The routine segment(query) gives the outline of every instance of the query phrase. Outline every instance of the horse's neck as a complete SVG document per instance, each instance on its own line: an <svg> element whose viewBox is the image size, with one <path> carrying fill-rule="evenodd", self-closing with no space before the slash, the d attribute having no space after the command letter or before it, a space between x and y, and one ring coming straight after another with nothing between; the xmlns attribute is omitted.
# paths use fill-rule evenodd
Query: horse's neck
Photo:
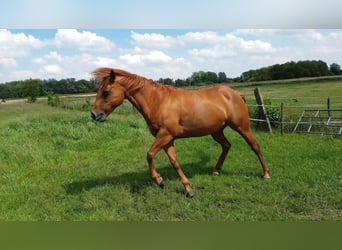
<svg viewBox="0 0 342 250"><path fill-rule="evenodd" d="M157 107L155 106L156 97L159 96L157 92L158 91L156 87L154 86L145 86L145 87L138 90L139 91L134 91L126 93L127 98L132 104L143 116L146 120L151 121L153 113L155 112ZM148 85L151 83L144 83Z"/></svg>

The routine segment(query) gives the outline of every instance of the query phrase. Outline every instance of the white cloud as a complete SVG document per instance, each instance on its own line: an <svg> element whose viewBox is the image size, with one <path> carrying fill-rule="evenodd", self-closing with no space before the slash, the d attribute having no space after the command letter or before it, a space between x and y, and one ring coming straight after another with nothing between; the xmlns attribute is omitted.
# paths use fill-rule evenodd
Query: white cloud
<svg viewBox="0 0 342 250"><path fill-rule="evenodd" d="M63 56L56 52L57 51L53 51L43 57L45 58L45 59L54 61L58 62L62 62L63 60Z"/></svg>
<svg viewBox="0 0 342 250"><path fill-rule="evenodd" d="M51 64L53 65L47 65L43 67L44 72L48 74L62 74L64 71L61 66L60 66L56 64Z"/></svg>
<svg viewBox="0 0 342 250"><path fill-rule="evenodd" d="M17 61L13 58L7 58L3 57L5 58L0 58L0 70L3 67L13 67L17 66Z"/></svg>
<svg viewBox="0 0 342 250"><path fill-rule="evenodd" d="M92 60L92 64L97 68L102 67L115 67L117 64L117 60L111 58L105 57L101 57L100 56L90 59Z"/></svg>
<svg viewBox="0 0 342 250"><path fill-rule="evenodd" d="M132 50L124 50L122 54L117 61L117 65L122 68L134 73L140 74L143 76L154 79L157 79L161 77L184 78L191 72L192 66L191 62L183 57L173 57L167 54L160 50L155 50L143 49L139 47L136 47Z"/></svg>
<svg viewBox="0 0 342 250"><path fill-rule="evenodd" d="M249 55L266 53L267 54L274 53L276 50L270 43L259 40L246 40L240 37L235 36L231 34L219 35L214 32L206 32L202 33L196 32L198 33L192 33L189 37L189 33L184 36L188 38L192 37L191 41L195 41L199 42L206 43L205 47L194 48L188 50L189 55L191 55L196 61L205 63L209 61L210 62L214 62L218 60L226 60L228 59L235 60L235 57L244 57Z"/></svg>
<svg viewBox="0 0 342 250"><path fill-rule="evenodd" d="M228 46L221 45L217 45L212 47L200 49L192 49L188 50L188 53L196 60L205 62L209 59L210 60L214 60L228 58L236 56L238 54L233 49Z"/></svg>
<svg viewBox="0 0 342 250"><path fill-rule="evenodd" d="M40 78L40 76L37 72L30 70L16 70L18 71L13 71L8 74L8 79L9 77L10 81L22 80L27 79L36 79Z"/></svg>
<svg viewBox="0 0 342 250"><path fill-rule="evenodd" d="M31 51L32 49L36 49L42 46L43 42L31 35L27 35L23 33L12 33L11 31L3 29L4 30L0 30L0 57L16 57L25 55Z"/></svg>
<svg viewBox="0 0 342 250"><path fill-rule="evenodd" d="M80 32L75 29L58 29L56 34L54 40L55 45L59 47L69 47L77 49L81 51L105 52L110 52L115 48L115 44L107 38L100 36L96 35L96 33L85 31Z"/></svg>
<svg viewBox="0 0 342 250"><path fill-rule="evenodd" d="M316 30L305 30L300 34L298 35L300 43L307 45L311 47L318 46L328 46L334 49L338 49L341 48L342 36L342 30L335 31L331 31L324 34L323 33Z"/></svg>
<svg viewBox="0 0 342 250"><path fill-rule="evenodd" d="M46 63L46 60L42 58L33 58L32 61L34 64L39 64L37 65L41 64L39 65L44 64Z"/></svg>
<svg viewBox="0 0 342 250"><path fill-rule="evenodd" d="M342 62L340 58L342 58L342 31L340 30L328 31L330 30L316 30L307 29L303 30L286 30L281 34L276 35L270 38L273 42L283 40L281 47L278 47L276 52L273 57L273 61L276 60L276 63L284 63L288 61L309 60L321 60L325 61L328 65L334 62L341 64Z"/></svg>
<svg viewBox="0 0 342 250"><path fill-rule="evenodd" d="M37 49L43 46L43 42L31 35L27 35L23 33L13 33L10 31L3 28L0 32L0 68L8 68L17 67L18 63L17 58L25 56L29 54L32 50Z"/></svg>
<svg viewBox="0 0 342 250"><path fill-rule="evenodd" d="M141 47L153 49L151 48L167 49L176 46L183 46L187 44L195 43L200 44L213 44L224 41L224 37L220 36L217 32L210 31L196 32L189 32L183 35L175 36L167 36L159 33L145 33L143 34L132 31L131 33L131 37L134 44Z"/></svg>
<svg viewBox="0 0 342 250"><path fill-rule="evenodd" d="M119 64L121 68L148 78L155 79L164 78L169 77L175 79L179 78L183 79L191 75L191 74L195 69L190 61L182 57L173 59L167 63L161 64L126 64L123 62Z"/></svg>
<svg viewBox="0 0 342 250"><path fill-rule="evenodd" d="M135 48L135 50L130 53L126 53L126 54L120 56L120 60L125 63L129 65L135 65L154 64L163 64L168 63L173 60L172 59L172 58L164 53L164 52L157 50L146 51L139 48Z"/></svg>
<svg viewBox="0 0 342 250"><path fill-rule="evenodd" d="M40 66L37 71L41 78L45 79L54 78L58 79L65 78L88 79L92 76L90 74L95 68L102 67L117 67L117 60L111 58L99 56L91 54L79 54L67 56L53 52L48 54L47 54L40 58L37 58L33 60L36 64Z"/></svg>
<svg viewBox="0 0 342 250"><path fill-rule="evenodd" d="M271 53L275 50L270 43L261 41L259 40L250 40L246 41L242 39L241 38L240 48L241 50L248 53Z"/></svg>
<svg viewBox="0 0 342 250"><path fill-rule="evenodd" d="M220 36L217 32L210 31L207 31L203 32L189 32L184 35L180 36L179 37L180 40L186 43L197 43L212 44L216 43L221 42L224 40L224 37Z"/></svg>
<svg viewBox="0 0 342 250"><path fill-rule="evenodd" d="M120 61L129 68L136 66L148 68L150 64L154 64L154 73L158 69L174 67L178 69L178 73L173 71L174 74L183 75L185 70L213 70L228 71L224 65L228 65L227 60L239 60L238 57L248 60L248 57L257 54L273 54L276 50L271 43L257 39L245 39L228 32L222 34L215 31L202 31L200 32L188 32L184 34L173 36L167 36L162 34L152 33L146 33L142 34L135 32L131 32L131 36L133 44L142 46L142 48L137 46L133 50L123 53L120 57ZM174 56L181 51L181 56ZM192 72L187 72L190 76ZM170 52L167 55L166 50Z"/></svg>
<svg viewBox="0 0 342 250"><path fill-rule="evenodd" d="M131 32L131 37L134 43L134 44L147 48L169 48L175 45L180 45L181 43L177 38L170 36L166 36L162 34L152 33L146 33L142 34L132 31Z"/></svg>

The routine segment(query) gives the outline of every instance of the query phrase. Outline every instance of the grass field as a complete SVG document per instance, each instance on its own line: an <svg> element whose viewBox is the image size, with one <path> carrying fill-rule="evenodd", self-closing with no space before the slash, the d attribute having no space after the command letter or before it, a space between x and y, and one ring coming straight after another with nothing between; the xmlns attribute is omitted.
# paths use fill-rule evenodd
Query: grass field
<svg viewBox="0 0 342 250"><path fill-rule="evenodd" d="M146 160L146 153L153 140L141 116L132 112L124 112L131 107L125 106L118 112L111 115L107 122L100 124L92 123L88 112L49 107L45 103L29 104L22 102L10 102L0 105L0 215L0 220L38 220L153 221L264 221L303 220L342 220L342 170L342 140L325 137L289 134L282 136L277 134L255 133L271 171L271 181L262 180L262 170L255 156L240 136L228 128L225 131L232 144L232 148L223 167L222 175L215 177L210 175L220 153L220 146L209 137L195 138L179 140L175 143L180 164L194 187L195 195L194 199L187 199L184 195L183 187L163 151L158 155L156 161L157 169L164 178L166 186L164 190L159 189L150 179ZM300 99L300 89L292 90L291 85L286 88L268 86L273 93L278 92L277 96L284 97L290 91ZM339 95L336 89L331 94ZM244 88L244 92L252 91Z"/></svg>

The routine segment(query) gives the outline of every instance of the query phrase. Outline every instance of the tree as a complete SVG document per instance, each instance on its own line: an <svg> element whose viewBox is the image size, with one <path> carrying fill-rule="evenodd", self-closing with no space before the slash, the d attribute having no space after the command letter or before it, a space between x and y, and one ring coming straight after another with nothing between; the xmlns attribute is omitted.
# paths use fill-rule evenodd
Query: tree
<svg viewBox="0 0 342 250"><path fill-rule="evenodd" d="M203 71L196 71L198 72L193 72L190 78L191 85L198 85L203 82L205 81L205 72Z"/></svg>
<svg viewBox="0 0 342 250"><path fill-rule="evenodd" d="M217 81L218 83L222 83L227 82L228 79L227 78L225 72L219 72L218 75Z"/></svg>
<svg viewBox="0 0 342 250"><path fill-rule="evenodd" d="M218 77L216 73L208 71L209 72L200 71L196 71L198 72L195 72L191 75L190 80L191 85L204 85L216 83L218 82Z"/></svg>
<svg viewBox="0 0 342 250"><path fill-rule="evenodd" d="M22 82L21 87L22 96L26 97L28 98L28 102L34 103L39 95L41 91L41 88L39 80L36 80L30 79Z"/></svg>
<svg viewBox="0 0 342 250"><path fill-rule="evenodd" d="M330 66L329 70L331 74L337 75L341 75L342 74L341 67L340 65L336 63L332 63Z"/></svg>
<svg viewBox="0 0 342 250"><path fill-rule="evenodd" d="M219 82L218 81L218 77L216 73L214 72L206 72L206 82L210 84L215 83Z"/></svg>
<svg viewBox="0 0 342 250"><path fill-rule="evenodd" d="M254 70L250 70L246 72L243 72L241 76L238 80L246 82L256 81L275 80L295 78L306 77L312 77L327 76L331 74L328 67L326 63L320 60L318 61L311 61L305 60L307 61L303 61L293 62L293 61L282 64L277 64L259 69Z"/></svg>
<svg viewBox="0 0 342 250"><path fill-rule="evenodd" d="M175 86L185 86L186 85L186 81L181 79L176 79L175 82Z"/></svg>

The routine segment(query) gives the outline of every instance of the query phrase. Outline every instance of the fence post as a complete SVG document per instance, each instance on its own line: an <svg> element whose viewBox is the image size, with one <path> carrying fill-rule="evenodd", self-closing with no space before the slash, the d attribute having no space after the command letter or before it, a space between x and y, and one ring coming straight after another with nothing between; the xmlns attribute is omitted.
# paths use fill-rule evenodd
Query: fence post
<svg viewBox="0 0 342 250"><path fill-rule="evenodd" d="M262 118L262 119L266 121L268 129L269 132L272 133L272 130L270 122L264 105L263 98L259 89L260 88L255 88L254 93L258 107L258 119Z"/></svg>
<svg viewBox="0 0 342 250"><path fill-rule="evenodd" d="M328 116L330 117L331 116L330 107L330 97L327 98L327 102Z"/></svg>
<svg viewBox="0 0 342 250"><path fill-rule="evenodd" d="M284 133L283 128L283 114L284 104L282 101L280 107L281 114L279 115L281 115L280 118L281 134L282 135L283 135L283 131Z"/></svg>

